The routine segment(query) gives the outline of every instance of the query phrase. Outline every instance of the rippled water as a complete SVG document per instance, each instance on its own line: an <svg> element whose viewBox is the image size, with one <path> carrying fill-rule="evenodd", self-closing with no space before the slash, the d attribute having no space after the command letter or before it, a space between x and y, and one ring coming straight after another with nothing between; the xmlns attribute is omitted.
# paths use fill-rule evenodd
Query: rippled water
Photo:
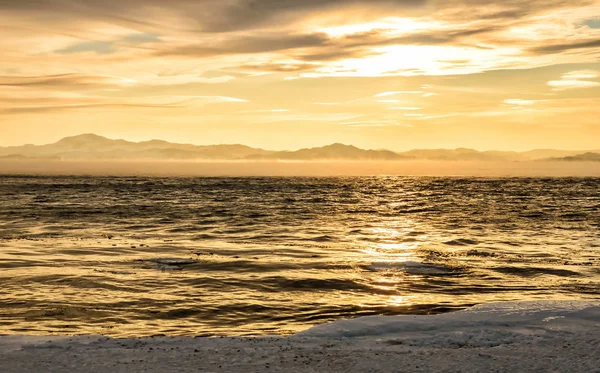
<svg viewBox="0 0 600 373"><path fill-rule="evenodd" d="M600 298L600 179L485 179L385 177L338 178L160 178L8 177L0 177L0 333L89 333L115 336L232 334L289 334L326 321L363 315L444 312L486 302L502 300Z"/></svg>

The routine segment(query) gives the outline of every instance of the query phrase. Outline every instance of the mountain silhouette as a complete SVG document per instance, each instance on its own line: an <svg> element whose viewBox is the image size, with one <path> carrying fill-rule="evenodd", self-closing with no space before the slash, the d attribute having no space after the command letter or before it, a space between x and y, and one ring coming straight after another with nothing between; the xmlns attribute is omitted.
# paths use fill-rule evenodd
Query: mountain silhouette
<svg viewBox="0 0 600 373"><path fill-rule="evenodd" d="M366 150L358 148L354 146L337 143L323 147L307 148L294 151L283 151L251 156L247 159L298 160L401 160L412 159L412 157L401 155L388 150Z"/></svg>
<svg viewBox="0 0 600 373"><path fill-rule="evenodd" d="M120 139L111 139L94 134L84 134L64 138L52 144L0 147L0 159L7 160L39 159L88 160L261 160L391 160L395 161L420 159L429 160L474 161L520 161L541 160L598 161L600 150L591 152L544 149L524 152L490 151L480 151L465 148L451 149L418 149L399 153L384 149L376 150L365 150L352 145L337 143L321 147L307 148L294 151L271 151L238 144L226 144L201 146L197 145L172 143L162 140L154 140L138 142L132 142Z"/></svg>
<svg viewBox="0 0 600 373"><path fill-rule="evenodd" d="M558 158L557 157L544 159L544 160L551 161L569 161L574 162L572 161L583 162L600 162L600 153L591 152L587 152L587 153L577 155Z"/></svg>

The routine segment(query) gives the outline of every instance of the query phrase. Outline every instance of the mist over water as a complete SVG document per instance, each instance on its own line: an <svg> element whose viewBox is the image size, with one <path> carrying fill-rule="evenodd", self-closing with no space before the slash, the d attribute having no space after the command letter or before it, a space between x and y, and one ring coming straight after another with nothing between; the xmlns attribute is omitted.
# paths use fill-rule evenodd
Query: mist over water
<svg viewBox="0 0 600 373"><path fill-rule="evenodd" d="M600 178L323 177L256 177L182 178L51 176L1 176L0 189L0 333L79 333L117 336L225 334L230 335L289 334L326 321L363 315L446 312L485 302L508 300L600 298Z"/></svg>
<svg viewBox="0 0 600 373"><path fill-rule="evenodd" d="M168 161L134 160L113 161L101 160L96 161L84 160L0 160L0 175L56 175L119 176L173 176L182 177L205 176L215 177L264 176L317 176L321 177L344 176L375 176L379 175L418 176L464 176L487 177L600 177L600 162L529 161L510 162L506 161L464 161L416 160L394 161L229 161Z"/></svg>

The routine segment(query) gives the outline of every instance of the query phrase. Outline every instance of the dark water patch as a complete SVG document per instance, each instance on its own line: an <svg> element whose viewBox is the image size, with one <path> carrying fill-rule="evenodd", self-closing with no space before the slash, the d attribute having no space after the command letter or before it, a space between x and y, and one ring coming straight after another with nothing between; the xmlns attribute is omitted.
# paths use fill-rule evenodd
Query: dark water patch
<svg viewBox="0 0 600 373"><path fill-rule="evenodd" d="M483 257L494 257L498 255L494 252L478 250L470 250L465 253L466 256Z"/></svg>
<svg viewBox="0 0 600 373"><path fill-rule="evenodd" d="M294 291L298 290L307 291L326 291L335 290L346 291L350 290L368 292L379 292L382 294L388 294L391 293L383 290L376 290L366 285L357 282L353 280L347 280L331 278L325 279L291 279L283 277L269 277L262 280L273 283L278 289L283 290Z"/></svg>
<svg viewBox="0 0 600 373"><path fill-rule="evenodd" d="M546 219L550 217L551 216L546 213L541 211L533 211L529 212L523 212L519 214L520 217L534 219Z"/></svg>
<svg viewBox="0 0 600 373"><path fill-rule="evenodd" d="M127 225L116 229L121 232L138 231L150 230L154 230L158 228L155 224L136 224L132 225Z"/></svg>
<svg viewBox="0 0 600 373"><path fill-rule="evenodd" d="M563 290L566 294L573 293L581 294L592 295L594 299L600 299L600 284L596 283L590 283L588 284L564 284L560 286L560 289Z"/></svg>
<svg viewBox="0 0 600 373"><path fill-rule="evenodd" d="M96 256L104 252L104 249L100 248L63 248L56 250L57 254L78 256L80 257L89 256ZM112 251L117 252L122 255L123 254L123 249L118 249Z"/></svg>
<svg viewBox="0 0 600 373"><path fill-rule="evenodd" d="M514 294L514 296L519 296L519 294L541 294L550 290L550 287L515 285L508 284L503 286L495 285L473 284L453 287L449 289L447 286L436 286L429 283L418 283L416 284L411 284L405 291L424 292L431 294L443 294L448 293L454 296L471 296L474 294Z"/></svg>
<svg viewBox="0 0 600 373"><path fill-rule="evenodd" d="M360 209L350 209L345 211L348 214L378 214L379 212L378 210L366 209L358 210Z"/></svg>
<svg viewBox="0 0 600 373"><path fill-rule="evenodd" d="M328 235L320 235L318 236L313 237L309 238L306 238L305 240L317 242L330 242L336 240L336 238L332 236Z"/></svg>
<svg viewBox="0 0 600 373"><path fill-rule="evenodd" d="M417 251L418 255L423 257L429 260L442 260L448 258L456 257L458 255L455 253L445 252L445 251L433 249L421 249Z"/></svg>
<svg viewBox="0 0 600 373"><path fill-rule="evenodd" d="M480 242L477 241L472 239L460 238L461 239L456 239L444 242L445 245L452 246L461 246L476 245Z"/></svg>
<svg viewBox="0 0 600 373"><path fill-rule="evenodd" d="M315 260L304 262L284 262L262 261L259 259L234 259L230 261L208 261L200 260L197 264L187 267L186 270L203 272L215 272L242 273L253 273L264 274L291 271L304 271L308 270L328 272L335 271L352 270L353 267L349 265L330 263L321 261L317 258L310 258Z"/></svg>
<svg viewBox="0 0 600 373"><path fill-rule="evenodd" d="M4 259L0 261L0 268L4 269L23 268L23 269L28 268L34 267L47 266L48 262L44 260L22 259Z"/></svg>
<svg viewBox="0 0 600 373"><path fill-rule="evenodd" d="M36 309L30 310L21 315L23 317L27 320L48 319L85 319L89 318L102 317L106 315L106 312L95 309L76 307L63 306L54 308Z"/></svg>
<svg viewBox="0 0 600 373"><path fill-rule="evenodd" d="M519 247L523 245L522 244L518 242L510 241L501 241L498 243L511 246L515 247Z"/></svg>
<svg viewBox="0 0 600 373"><path fill-rule="evenodd" d="M193 236L193 240L201 241L202 240L213 240L218 238L221 237L217 234L216 234L205 233L201 234Z"/></svg>
<svg viewBox="0 0 600 373"><path fill-rule="evenodd" d="M185 258L152 258L145 261L158 264L171 265L178 265L176 266L184 265L188 265L197 263L197 260Z"/></svg>
<svg viewBox="0 0 600 373"><path fill-rule="evenodd" d="M431 208L398 208L397 210L396 208L396 213L401 214L416 214L423 213L434 212L435 210Z"/></svg>
<svg viewBox="0 0 600 373"><path fill-rule="evenodd" d="M137 273L135 272L127 271L109 270L104 270L94 269L93 271L97 273L105 273L115 275L133 275Z"/></svg>
<svg viewBox="0 0 600 373"><path fill-rule="evenodd" d="M111 278L105 276L95 275L97 276L80 277L65 276L52 282L50 284L58 286L65 286L76 289L100 289L118 292L135 293L144 293L146 290L135 286L135 284L127 284L128 286L124 284L118 284L110 283ZM44 283L44 285L48 285L49 283Z"/></svg>
<svg viewBox="0 0 600 373"><path fill-rule="evenodd" d="M518 276L525 277L531 277L543 275L549 275L563 277L578 277L582 275L580 273L564 269L551 268L529 267L510 267L497 267L491 268L491 270L499 273Z"/></svg>

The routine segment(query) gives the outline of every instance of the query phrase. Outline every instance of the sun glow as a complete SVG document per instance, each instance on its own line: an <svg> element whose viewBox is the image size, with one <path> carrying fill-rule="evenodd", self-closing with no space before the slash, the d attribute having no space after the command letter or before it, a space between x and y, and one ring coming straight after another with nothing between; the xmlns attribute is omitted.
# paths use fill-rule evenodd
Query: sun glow
<svg viewBox="0 0 600 373"><path fill-rule="evenodd" d="M513 62L513 57L518 51L512 48L499 48L492 50L479 49L473 47L396 45L376 48L372 50L377 55L370 57L346 59L322 68L318 69L316 74L306 74L300 75L306 77L329 76L363 76L367 77L386 76L412 76L425 75L469 74L479 72L497 65L500 59L506 64Z"/></svg>

